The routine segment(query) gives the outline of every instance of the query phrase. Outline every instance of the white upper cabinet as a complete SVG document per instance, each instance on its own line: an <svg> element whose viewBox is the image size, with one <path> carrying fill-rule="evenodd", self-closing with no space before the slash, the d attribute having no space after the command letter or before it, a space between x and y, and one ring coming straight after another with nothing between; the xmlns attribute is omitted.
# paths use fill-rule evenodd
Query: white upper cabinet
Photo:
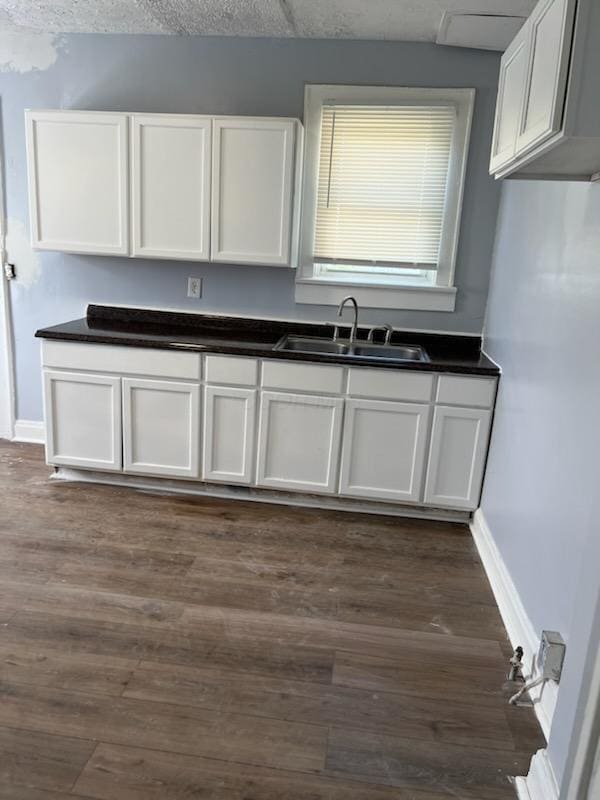
<svg viewBox="0 0 600 800"><path fill-rule="evenodd" d="M600 2L596 0L539 0L531 15L502 58L490 168L490 172L498 177L515 176L525 178L590 180L600 172L600 107L597 100L600 69Z"/></svg>
<svg viewBox="0 0 600 800"><path fill-rule="evenodd" d="M530 37L528 52L529 56L524 98L516 147L517 152L522 152L560 129L565 95L568 62L571 46L571 37L565 35L567 25L572 26L572 12L574 4L568 0L542 0L535 8L527 27Z"/></svg>
<svg viewBox="0 0 600 800"><path fill-rule="evenodd" d="M296 259L299 200L296 196L301 159L302 127L298 120L285 118L229 117L159 114L122 114L76 111L27 111L26 117L32 247L66 252L282 266L293 266Z"/></svg>
<svg viewBox="0 0 600 800"><path fill-rule="evenodd" d="M127 115L94 112L31 111L26 113L27 144L31 232L32 244L35 248L80 253L93 253L111 255L127 255L129 246Z"/></svg>
<svg viewBox="0 0 600 800"><path fill-rule="evenodd" d="M211 138L212 121L210 117L177 115L133 115L131 119L132 159L132 252L134 256L207 261L209 257Z"/></svg>
<svg viewBox="0 0 600 800"><path fill-rule="evenodd" d="M295 120L271 118L228 117L215 119L213 132L212 219L211 256L213 261L247 264L290 266L292 257L293 219L293 205L297 124Z"/></svg>
<svg viewBox="0 0 600 800"><path fill-rule="evenodd" d="M513 158L519 129L524 90L524 81L527 70L529 27L527 23L517 35L505 53L501 61L495 123L493 137L490 171L494 172Z"/></svg>

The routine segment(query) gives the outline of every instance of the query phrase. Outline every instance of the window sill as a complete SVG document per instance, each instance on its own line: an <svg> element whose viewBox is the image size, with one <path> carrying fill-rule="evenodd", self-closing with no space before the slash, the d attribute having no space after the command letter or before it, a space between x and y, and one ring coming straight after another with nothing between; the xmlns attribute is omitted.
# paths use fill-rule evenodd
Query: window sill
<svg viewBox="0 0 600 800"><path fill-rule="evenodd" d="M296 281L295 302L299 304L328 305L336 306L349 294L355 297L360 307L369 308L454 312L457 288L438 286L378 285L332 281L321 279L306 279Z"/></svg>

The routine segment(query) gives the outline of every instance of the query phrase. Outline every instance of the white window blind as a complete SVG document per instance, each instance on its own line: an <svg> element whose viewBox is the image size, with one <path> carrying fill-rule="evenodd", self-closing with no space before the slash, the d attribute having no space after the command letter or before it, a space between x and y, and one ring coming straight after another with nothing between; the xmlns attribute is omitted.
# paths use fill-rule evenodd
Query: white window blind
<svg viewBox="0 0 600 800"><path fill-rule="evenodd" d="M443 227L449 167L457 109L452 105L400 105L388 106L323 104L322 113L314 251L314 263L369 267L433 270L437 268Z"/></svg>

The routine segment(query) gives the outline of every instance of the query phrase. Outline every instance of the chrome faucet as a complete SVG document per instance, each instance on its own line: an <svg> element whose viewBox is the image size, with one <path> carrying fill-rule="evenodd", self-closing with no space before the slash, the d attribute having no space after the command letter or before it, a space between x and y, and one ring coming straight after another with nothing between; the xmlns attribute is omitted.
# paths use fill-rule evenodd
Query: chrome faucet
<svg viewBox="0 0 600 800"><path fill-rule="evenodd" d="M341 318L346 303L352 303L354 310L354 321L350 332L349 343L353 343L357 340L358 317L358 305L356 299L352 296L346 296L341 302L338 308L337 316Z"/></svg>

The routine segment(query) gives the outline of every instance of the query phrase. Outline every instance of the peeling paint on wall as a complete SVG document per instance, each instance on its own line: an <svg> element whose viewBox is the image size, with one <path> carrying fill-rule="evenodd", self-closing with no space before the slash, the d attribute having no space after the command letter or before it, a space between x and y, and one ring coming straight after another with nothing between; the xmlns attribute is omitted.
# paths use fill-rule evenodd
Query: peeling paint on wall
<svg viewBox="0 0 600 800"><path fill-rule="evenodd" d="M28 73L35 70L40 71L46 70L56 62L61 46L61 38L54 34L38 33L24 33L0 32L0 72Z"/></svg>
<svg viewBox="0 0 600 800"><path fill-rule="evenodd" d="M14 264L16 271L15 283L26 289L31 288L39 279L41 268L38 253L32 249L28 233L23 222L10 217L7 222L6 250L8 263Z"/></svg>

